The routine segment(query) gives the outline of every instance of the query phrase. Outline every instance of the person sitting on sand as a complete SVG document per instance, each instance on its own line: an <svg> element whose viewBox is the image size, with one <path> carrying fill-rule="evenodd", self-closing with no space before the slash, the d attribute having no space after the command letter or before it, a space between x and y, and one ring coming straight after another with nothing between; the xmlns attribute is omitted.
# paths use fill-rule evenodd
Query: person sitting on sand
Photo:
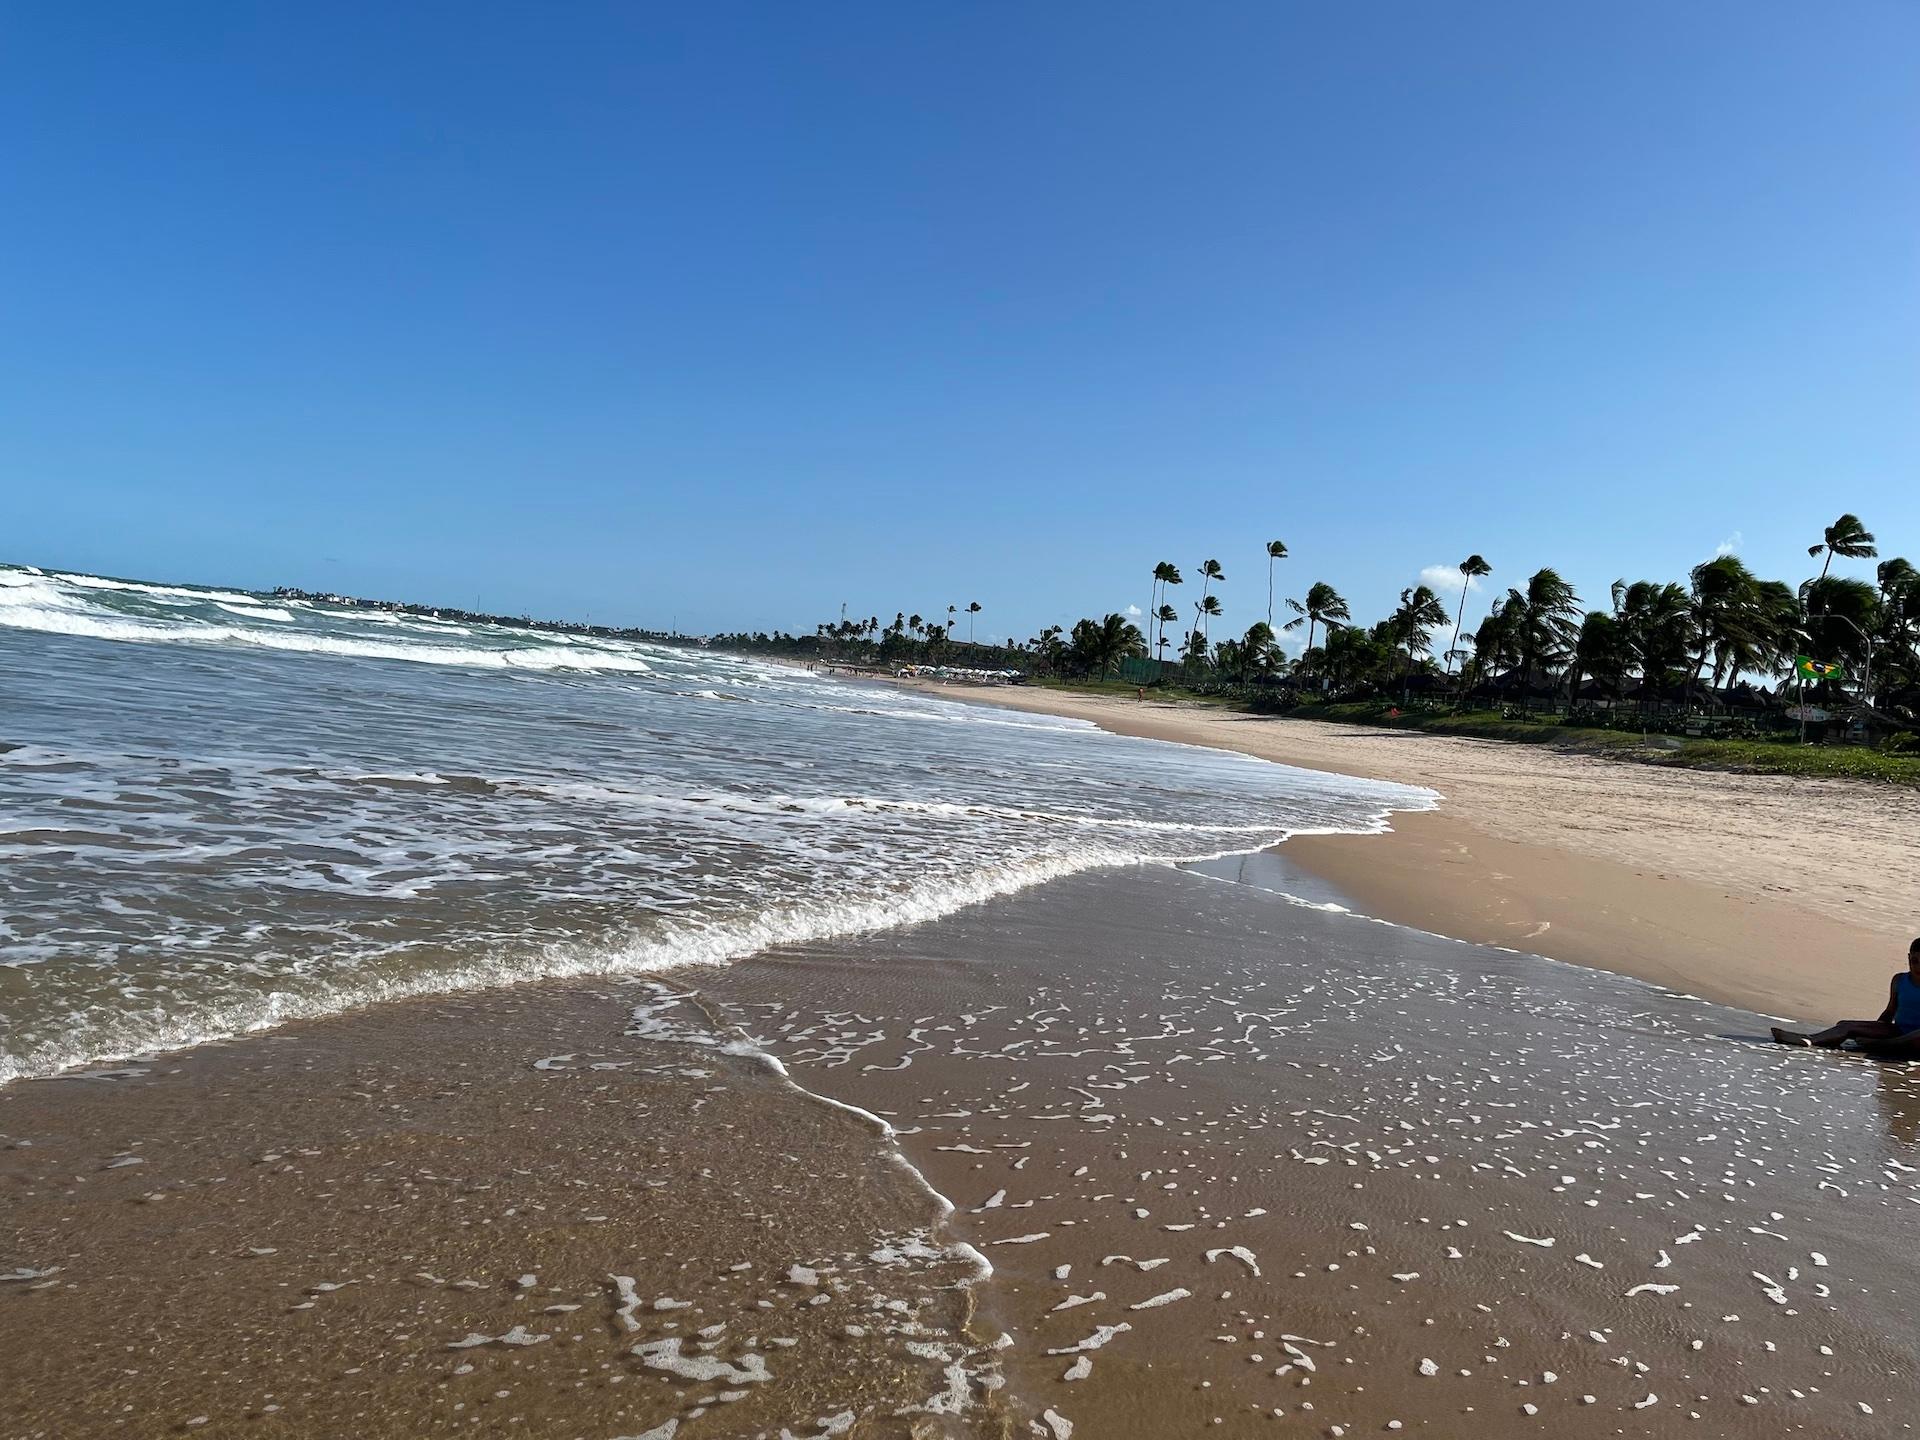
<svg viewBox="0 0 1920 1440"><path fill-rule="evenodd" d="M1892 976L1887 1004L1879 1019L1842 1021L1818 1033L1809 1034L1773 1027L1772 1036L1777 1043L1799 1046L1839 1047L1851 1039L1861 1050L1890 1055L1909 1054L1920 1058L1920 938L1915 939L1908 950L1908 970Z"/></svg>

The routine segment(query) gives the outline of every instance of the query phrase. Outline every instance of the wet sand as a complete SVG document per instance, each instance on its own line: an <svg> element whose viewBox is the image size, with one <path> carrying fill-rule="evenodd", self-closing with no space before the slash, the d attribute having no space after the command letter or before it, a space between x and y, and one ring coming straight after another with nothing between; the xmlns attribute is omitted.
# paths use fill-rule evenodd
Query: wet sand
<svg viewBox="0 0 1920 1440"><path fill-rule="evenodd" d="M1468 941L1509 946L1643 978L1758 1011L1812 1021L1877 1014L1920 921L1920 791L1845 781L1671 769L1529 746L1244 714L1211 707L1041 689L929 686L940 695L1089 720L1116 732L1231 749L1292 765L1432 787L1445 797L1438 812L1397 817L1391 837L1300 836L1289 845L1293 862L1334 883L1368 913Z"/></svg>
<svg viewBox="0 0 1920 1440"><path fill-rule="evenodd" d="M1084 874L916 927L664 977L667 985L541 986L441 1003L402 1003L129 1067L129 1074L16 1085L0 1093L0 1277L0 1310L0 1434L513 1434L603 1437L1378 1434L1897 1435L1915 1404L1911 1207L1920 1203L1920 1086L1907 1068L1759 1044L1757 1018L1625 979L1333 912L1282 850L1185 871L1153 866Z"/></svg>
<svg viewBox="0 0 1920 1440"><path fill-rule="evenodd" d="M978 1351L966 1338L974 1261L931 1244L940 1208L872 1123L803 1095L754 1056L722 1054L699 1007L638 984L591 990L545 986L436 1002L404 1002L78 1078L16 1083L0 1095L0 1436L205 1435L408 1437L428 1434L618 1436L824 1434L842 1412L907 1413L900 1434L948 1389L944 1368Z"/></svg>

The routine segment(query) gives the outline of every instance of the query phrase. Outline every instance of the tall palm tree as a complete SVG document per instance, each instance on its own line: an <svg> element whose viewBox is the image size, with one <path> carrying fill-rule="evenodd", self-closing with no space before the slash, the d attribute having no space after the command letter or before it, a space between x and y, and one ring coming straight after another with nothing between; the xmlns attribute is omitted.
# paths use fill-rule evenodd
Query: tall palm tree
<svg viewBox="0 0 1920 1440"><path fill-rule="evenodd" d="M1200 572L1203 578L1203 602L1207 598L1212 582L1225 580L1224 572L1217 560L1209 559L1203 563ZM1220 612L1216 608L1206 613L1216 614Z"/></svg>
<svg viewBox="0 0 1920 1440"><path fill-rule="evenodd" d="M1170 562L1157 562L1153 569L1148 614L1149 619L1155 615L1164 598L1164 590L1167 585L1181 583L1180 571Z"/></svg>
<svg viewBox="0 0 1920 1440"><path fill-rule="evenodd" d="M1164 651L1169 642L1165 637L1165 625L1169 623L1178 623L1180 613L1170 604L1162 603L1154 618L1157 624L1156 657L1164 662Z"/></svg>
<svg viewBox="0 0 1920 1440"><path fill-rule="evenodd" d="M1279 540L1267 541L1266 552L1269 559L1269 590L1267 616L1268 631L1272 630L1274 615L1274 565L1277 560L1287 558L1288 550L1284 542Z"/></svg>
<svg viewBox="0 0 1920 1440"><path fill-rule="evenodd" d="M949 620L945 631L950 635L957 623L957 619L958 607L951 604L947 608L947 612L949 616Z"/></svg>
<svg viewBox="0 0 1920 1440"><path fill-rule="evenodd" d="M1446 659L1446 671L1450 676L1464 619L1464 608L1467 595L1473 581L1491 574L1491 566L1476 552L1460 562L1458 569L1462 577L1462 587L1455 629Z"/></svg>
<svg viewBox="0 0 1920 1440"><path fill-rule="evenodd" d="M1206 623L1212 618L1222 614L1221 604L1216 596L1204 595L1196 604L1196 626L1210 641L1210 626Z"/></svg>
<svg viewBox="0 0 1920 1440"><path fill-rule="evenodd" d="M1290 631L1296 629L1301 622L1310 625L1306 650L1311 652L1316 628L1323 625L1331 630L1335 624L1344 624L1351 619L1347 602L1326 582L1316 582L1308 588L1304 601L1289 599L1285 602L1297 617L1281 628Z"/></svg>
<svg viewBox="0 0 1920 1440"><path fill-rule="evenodd" d="M1866 529L1858 517L1846 512L1824 530L1822 542L1808 548L1810 558L1826 554L1820 578L1825 579L1833 558L1837 555L1849 558L1874 558L1878 553L1874 543L1876 537Z"/></svg>
<svg viewBox="0 0 1920 1440"><path fill-rule="evenodd" d="M1399 604L1389 619L1387 634L1397 648L1405 651L1405 663L1402 670L1403 698L1415 656L1431 651L1431 629L1445 624L1444 606L1432 589L1424 584L1402 590Z"/></svg>
<svg viewBox="0 0 1920 1440"><path fill-rule="evenodd" d="M983 608L978 601L972 601L966 609L969 616L969 645L974 645L974 619Z"/></svg>
<svg viewBox="0 0 1920 1440"><path fill-rule="evenodd" d="M1164 616L1160 614L1168 609L1167 594L1168 587L1183 584L1183 577L1177 566L1169 562L1159 562L1154 569L1153 576L1157 586L1158 602L1157 609L1150 609L1150 614L1164 618L1178 618ZM1164 633L1160 638L1164 642ZM1159 647L1164 650L1164 643Z"/></svg>

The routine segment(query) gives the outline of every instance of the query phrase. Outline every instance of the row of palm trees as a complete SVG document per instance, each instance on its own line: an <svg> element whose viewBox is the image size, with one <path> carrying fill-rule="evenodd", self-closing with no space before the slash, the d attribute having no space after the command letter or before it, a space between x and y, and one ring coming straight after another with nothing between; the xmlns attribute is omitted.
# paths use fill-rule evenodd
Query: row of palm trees
<svg viewBox="0 0 1920 1440"><path fill-rule="evenodd" d="M1520 694L1621 695L1632 684L1644 692L1689 694L1726 687L1741 677L1783 677L1802 654L1843 664L1859 697L1870 703L1898 695L1903 713L1919 701L1920 572L1903 557L1880 562L1871 581L1832 573L1835 559L1877 560L1877 541L1857 515L1844 514L1807 551L1822 562L1820 572L1797 586L1756 576L1737 555L1720 555L1695 567L1684 582L1616 581L1607 608L1586 609L1570 583L1548 566L1496 599L1470 635L1465 628L1466 600L1493 567L1479 552L1459 561L1460 598L1452 616L1429 584L1407 587L1390 614L1373 626L1356 626L1347 600L1325 581L1280 602L1293 615L1278 630L1306 629L1304 652L1289 665L1275 642L1275 565L1290 554L1284 541L1268 541L1268 612L1241 637L1212 642L1209 621L1221 612L1214 588L1227 578L1217 559L1203 562L1193 624L1179 651L1183 671L1241 680L1285 674L1343 691L1389 690L1422 673L1444 680L1460 666L1460 689L1503 688ZM1184 580L1177 564L1162 561L1152 568L1152 643L1125 641L1120 616L1098 623L1109 638L1099 654L1167 656L1167 628L1182 618L1165 597ZM1451 621L1451 638L1436 661L1433 637Z"/></svg>
<svg viewBox="0 0 1920 1440"><path fill-rule="evenodd" d="M1214 642L1210 632L1227 576L1219 559L1201 562L1190 630L1178 643L1179 671L1189 682L1293 679L1317 690L1351 694L1404 692L1413 683L1532 696L1692 692L1744 678L1786 676L1802 654L1843 664L1859 697L1909 713L1920 706L1920 571L1902 557L1879 562L1872 580L1833 572L1835 560L1877 560L1876 538L1856 515L1845 514L1807 552L1822 563L1818 574L1797 585L1758 577L1736 555L1720 555L1695 567L1684 581L1617 581L1604 608L1588 608L1556 569L1543 567L1496 598L1471 632L1465 625L1466 601L1494 569L1479 552L1459 561L1460 597L1451 616L1439 594L1425 582L1404 588L1391 612L1373 625L1355 624L1348 601L1328 582L1313 582L1296 598L1276 595L1277 565L1290 554L1283 541L1267 541L1268 615L1241 635ZM1171 592L1187 582L1176 563L1153 565L1146 631L1119 613L1048 628L1025 643L983 646L973 644L974 601L964 647L953 638L960 607L948 606L945 626L903 613L883 627L877 617L819 626L814 637L728 636L712 642L868 659L878 663L943 662L1061 674L1110 675L1130 659L1157 658L1165 674L1170 630L1184 621ZM1290 663L1279 648L1278 635L1305 628L1305 649ZM1450 638L1436 657L1435 636L1449 634Z"/></svg>

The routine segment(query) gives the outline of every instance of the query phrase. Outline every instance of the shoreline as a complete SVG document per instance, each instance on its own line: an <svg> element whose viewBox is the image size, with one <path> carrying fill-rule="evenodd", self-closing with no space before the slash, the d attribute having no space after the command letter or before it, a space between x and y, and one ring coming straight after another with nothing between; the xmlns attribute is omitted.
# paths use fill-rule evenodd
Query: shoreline
<svg viewBox="0 0 1920 1440"><path fill-rule="evenodd" d="M410 997L122 1066L0 1088L1 1347L24 1358L0 1405L6 1434L545 1434L692 1440L738 1437L1101 1435L1328 1433L1470 1425L1493 1440L1562 1432L1749 1436L1906 1408L1891 1377L1910 1352L1896 1198L1920 1202L1920 1072L1760 1044L1752 1016L1578 969L1285 900L1295 864L1355 899L1398 867L1456 885L1422 828L1445 812L1398 812L1388 834L1309 835L1220 863L1086 870L903 927L773 946L727 965ZM1764 1273L1787 1276L1771 1306L1754 1299ZM1166 740L1186 721L1139 716Z"/></svg>
<svg viewBox="0 0 1920 1440"><path fill-rule="evenodd" d="M1805 1021L1875 1013L1920 921L1911 914L1920 871L1911 838L1920 834L1920 795L1840 780L1669 770L1530 746L1225 711L1205 706L1031 689L895 682L942 698L1081 719L1118 734L1231 750L1302 768L1429 787L1444 797L1436 811L1396 813L1386 835L1296 835L1284 844L1288 861L1336 888L1370 915L1458 940L1500 946L1621 974L1757 1012Z"/></svg>
<svg viewBox="0 0 1920 1440"><path fill-rule="evenodd" d="M1378 1433L1392 1426L1513 1440L1542 1433L1749 1436L1800 1424L1839 1434L1853 1412L1904 1413L1907 1267L1893 1266L1920 1126L1920 1087L1905 1070L1756 1044L1749 1017L1582 971L1287 903L1247 873L1093 870L906 929L780 948L672 983L561 984L380 1006L194 1051L113 1080L68 1077L0 1093L0 1188L25 1281L0 1288L0 1344L26 1358L0 1404L0 1430L25 1435L350 1433L385 1440L443 1430L693 1440L1068 1433L1136 1440L1175 1434ZM1777 1309L1755 1298L1759 1272L1786 1276ZM1757 1144L1775 1161L1720 1193ZM1778 1142L1824 1132L1833 1156Z"/></svg>

